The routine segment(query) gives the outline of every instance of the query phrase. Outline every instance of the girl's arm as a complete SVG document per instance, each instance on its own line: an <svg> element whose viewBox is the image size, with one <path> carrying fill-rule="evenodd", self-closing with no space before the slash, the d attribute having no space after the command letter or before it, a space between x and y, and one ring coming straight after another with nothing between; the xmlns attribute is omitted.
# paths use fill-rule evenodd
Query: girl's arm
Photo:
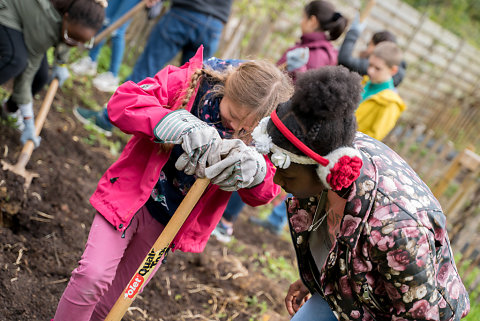
<svg viewBox="0 0 480 321"><path fill-rule="evenodd" d="M108 115L111 122L125 133L141 136L151 140L155 140L154 134L154 128L166 114L179 108L190 84L191 78L195 71L202 68L202 54L200 48L196 55L186 64L181 67L171 66L167 66L161 70L152 78L148 78L138 83L128 81L120 86L107 104ZM186 107L189 111L194 101L196 92L195 90Z"/></svg>
<svg viewBox="0 0 480 321"><path fill-rule="evenodd" d="M258 206L266 204L272 201L281 191L280 187L273 182L273 177L275 173L275 167L270 161L267 156L264 156L266 160L267 168L267 172L264 181L260 184L252 188L248 189L242 189L238 190L239 195L245 203L251 206Z"/></svg>

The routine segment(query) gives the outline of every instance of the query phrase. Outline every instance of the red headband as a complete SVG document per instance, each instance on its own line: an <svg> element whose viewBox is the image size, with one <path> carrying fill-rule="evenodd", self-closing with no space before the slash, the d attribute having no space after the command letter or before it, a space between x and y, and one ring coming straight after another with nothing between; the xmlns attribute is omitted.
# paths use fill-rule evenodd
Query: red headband
<svg viewBox="0 0 480 321"><path fill-rule="evenodd" d="M271 114L271 119L274 124L277 128L284 136L288 140L296 147L306 155L320 164L325 167L329 164L329 160L323 157L316 153L299 140L281 121L278 117L275 110Z"/></svg>

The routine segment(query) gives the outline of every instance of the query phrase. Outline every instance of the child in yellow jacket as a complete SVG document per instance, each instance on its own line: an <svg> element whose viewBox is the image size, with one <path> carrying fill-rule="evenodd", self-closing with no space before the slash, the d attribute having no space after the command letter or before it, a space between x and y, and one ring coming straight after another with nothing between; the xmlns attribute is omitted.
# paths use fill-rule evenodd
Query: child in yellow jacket
<svg viewBox="0 0 480 321"><path fill-rule="evenodd" d="M392 76L396 74L399 66L402 60L402 53L399 47L393 42L382 42L376 46L373 52L369 58L368 74L369 78L365 85L362 100L356 112L356 116L358 125L358 130L378 140L382 140L394 127L401 114L407 107L395 89Z"/></svg>

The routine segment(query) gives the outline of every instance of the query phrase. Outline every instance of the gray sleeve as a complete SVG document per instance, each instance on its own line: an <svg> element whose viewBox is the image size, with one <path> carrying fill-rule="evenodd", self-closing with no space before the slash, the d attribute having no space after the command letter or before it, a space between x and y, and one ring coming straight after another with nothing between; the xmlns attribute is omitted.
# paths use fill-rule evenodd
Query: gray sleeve
<svg viewBox="0 0 480 321"><path fill-rule="evenodd" d="M33 100L32 91L32 86L33 80L39 68L43 58L45 54L38 54L40 55L30 56L27 62L27 67L19 76L15 78L13 88L12 98L15 103L20 104L25 104L30 102Z"/></svg>
<svg viewBox="0 0 480 321"><path fill-rule="evenodd" d="M397 87L402 81L405 76L406 72L407 65L405 61L402 61L400 65L399 66L398 71L393 77L394 86Z"/></svg>
<svg viewBox="0 0 480 321"><path fill-rule="evenodd" d="M347 33L338 53L338 63L348 68L349 70L357 72L361 75L366 75L368 67L368 60L363 58L356 58L352 56L353 50L360 33L359 31L354 29L350 29Z"/></svg>

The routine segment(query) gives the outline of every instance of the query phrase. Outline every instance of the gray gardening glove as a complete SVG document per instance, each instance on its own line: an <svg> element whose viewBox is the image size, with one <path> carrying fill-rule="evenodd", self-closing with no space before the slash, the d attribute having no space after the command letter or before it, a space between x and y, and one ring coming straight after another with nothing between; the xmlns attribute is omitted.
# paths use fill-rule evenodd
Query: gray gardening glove
<svg viewBox="0 0 480 321"><path fill-rule="evenodd" d="M202 178L207 162L213 164L220 161L220 150L221 138L217 130L213 127L202 121L184 109L180 109L169 113L161 119L154 129L154 135L160 143L180 144L185 152L178 160L176 164L177 169L182 170L189 175L196 173Z"/></svg>
<svg viewBox="0 0 480 321"><path fill-rule="evenodd" d="M23 117L24 127L22 130L21 139L20 137L21 141L24 145L30 139L34 144L35 148L40 145L41 138L35 134L34 114L33 111L33 102L23 104L18 104L19 108Z"/></svg>
<svg viewBox="0 0 480 321"><path fill-rule="evenodd" d="M235 191L239 189L254 187L262 183L266 175L267 165L264 157L252 147L247 146L240 139L222 139L221 152L222 160L216 163L210 164L205 170L206 177L210 179L212 184L218 185L222 190L229 191Z"/></svg>
<svg viewBox="0 0 480 321"><path fill-rule="evenodd" d="M350 27L350 30L355 30L360 34L363 32L366 26L366 21L360 22L360 15L357 13L354 18Z"/></svg>
<svg viewBox="0 0 480 321"><path fill-rule="evenodd" d="M309 59L309 48L307 47L301 47L291 50L286 53L286 69L290 72L300 68L306 65Z"/></svg>
<svg viewBox="0 0 480 321"><path fill-rule="evenodd" d="M59 83L60 88L64 83L70 76L69 72L67 67L62 65L55 65L52 69L52 79L58 78Z"/></svg>

